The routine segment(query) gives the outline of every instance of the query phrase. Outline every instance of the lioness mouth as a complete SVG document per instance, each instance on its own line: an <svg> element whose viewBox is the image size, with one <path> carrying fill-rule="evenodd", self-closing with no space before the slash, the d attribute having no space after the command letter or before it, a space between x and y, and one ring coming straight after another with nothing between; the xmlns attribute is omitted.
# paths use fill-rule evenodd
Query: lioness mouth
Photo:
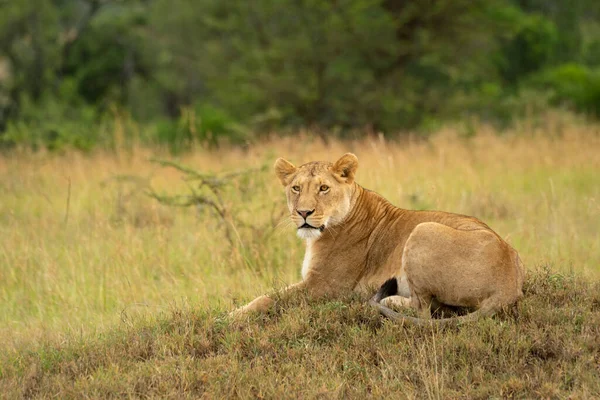
<svg viewBox="0 0 600 400"><path fill-rule="evenodd" d="M312 229L317 229L322 232L324 231L325 227L324 225L323 225L319 227L315 227L305 222L303 225L298 228L299 229L307 228Z"/></svg>

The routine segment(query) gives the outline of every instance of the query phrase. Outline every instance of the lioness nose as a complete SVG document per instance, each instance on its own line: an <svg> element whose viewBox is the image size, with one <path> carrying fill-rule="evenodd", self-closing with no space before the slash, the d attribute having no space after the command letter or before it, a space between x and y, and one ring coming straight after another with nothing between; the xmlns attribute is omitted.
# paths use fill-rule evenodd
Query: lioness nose
<svg viewBox="0 0 600 400"><path fill-rule="evenodd" d="M313 214L314 210L297 210L297 213L303 217L305 220L309 215Z"/></svg>

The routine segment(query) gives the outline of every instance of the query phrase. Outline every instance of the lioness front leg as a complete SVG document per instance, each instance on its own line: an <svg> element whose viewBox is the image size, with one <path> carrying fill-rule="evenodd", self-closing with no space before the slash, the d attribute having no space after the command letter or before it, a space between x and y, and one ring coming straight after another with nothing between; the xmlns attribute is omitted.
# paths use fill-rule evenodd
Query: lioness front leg
<svg viewBox="0 0 600 400"><path fill-rule="evenodd" d="M231 312L230 315L236 317L242 316L252 312L266 312L274 305L275 301L273 297L279 296L285 294L287 295L299 292L307 289L307 285L306 281L302 281L295 284L293 284L279 291L275 294L260 296L244 306L238 308ZM317 291L311 290L311 294L319 293Z"/></svg>
<svg viewBox="0 0 600 400"><path fill-rule="evenodd" d="M265 312L273 305L274 301L272 298L267 295L263 295L256 298L252 301L244 306L240 307L230 313L233 315L242 315L251 312Z"/></svg>
<svg viewBox="0 0 600 400"><path fill-rule="evenodd" d="M233 316L240 316L245 315L250 312L266 312L273 306L276 298L282 295L290 296L303 291L311 299L317 299L326 296L336 296L344 292L352 289L351 284L341 281L333 282L328 277L324 277L317 273L312 272L302 281L291 285L273 294L269 294L260 296L244 306L237 309L229 314Z"/></svg>

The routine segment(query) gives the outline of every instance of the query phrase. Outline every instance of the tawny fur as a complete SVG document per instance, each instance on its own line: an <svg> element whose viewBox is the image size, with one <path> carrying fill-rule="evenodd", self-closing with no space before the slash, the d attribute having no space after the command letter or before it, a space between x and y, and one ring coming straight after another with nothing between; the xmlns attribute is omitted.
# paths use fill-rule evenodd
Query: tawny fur
<svg viewBox="0 0 600 400"><path fill-rule="evenodd" d="M396 276L404 289L398 294L411 297L394 296L379 302L371 300L372 304L388 317L415 323L426 321L433 301L452 306L470 307L479 310L463 319L471 319L480 315L490 315L502 308L513 304L522 296L523 268L517 252L485 224L474 217L436 211L412 211L396 207L379 195L360 186L353 180L359 163L355 155L347 153L335 163L323 162L311 162L298 167L281 158L275 162L275 172L285 188L290 216L298 231L298 236L307 240L309 255L302 266L303 280L283 290L289 291L304 290L312 297L333 296L352 290L371 294L388 279ZM263 295L233 313L238 316L251 311L265 311L274 304L271 296ZM406 317L387 308L392 303L410 306L422 312L423 319Z"/></svg>

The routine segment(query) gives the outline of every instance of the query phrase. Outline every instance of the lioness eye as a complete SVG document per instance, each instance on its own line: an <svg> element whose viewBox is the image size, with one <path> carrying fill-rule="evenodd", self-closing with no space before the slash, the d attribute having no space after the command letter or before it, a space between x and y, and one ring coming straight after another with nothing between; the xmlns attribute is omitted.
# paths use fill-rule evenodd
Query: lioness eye
<svg viewBox="0 0 600 400"><path fill-rule="evenodd" d="M292 189L294 192L298 192L300 191L300 187L298 186L293 186Z"/></svg>
<svg viewBox="0 0 600 400"><path fill-rule="evenodd" d="M324 192L328 190L329 190L329 187L327 185L323 185L320 187L320 191Z"/></svg>

